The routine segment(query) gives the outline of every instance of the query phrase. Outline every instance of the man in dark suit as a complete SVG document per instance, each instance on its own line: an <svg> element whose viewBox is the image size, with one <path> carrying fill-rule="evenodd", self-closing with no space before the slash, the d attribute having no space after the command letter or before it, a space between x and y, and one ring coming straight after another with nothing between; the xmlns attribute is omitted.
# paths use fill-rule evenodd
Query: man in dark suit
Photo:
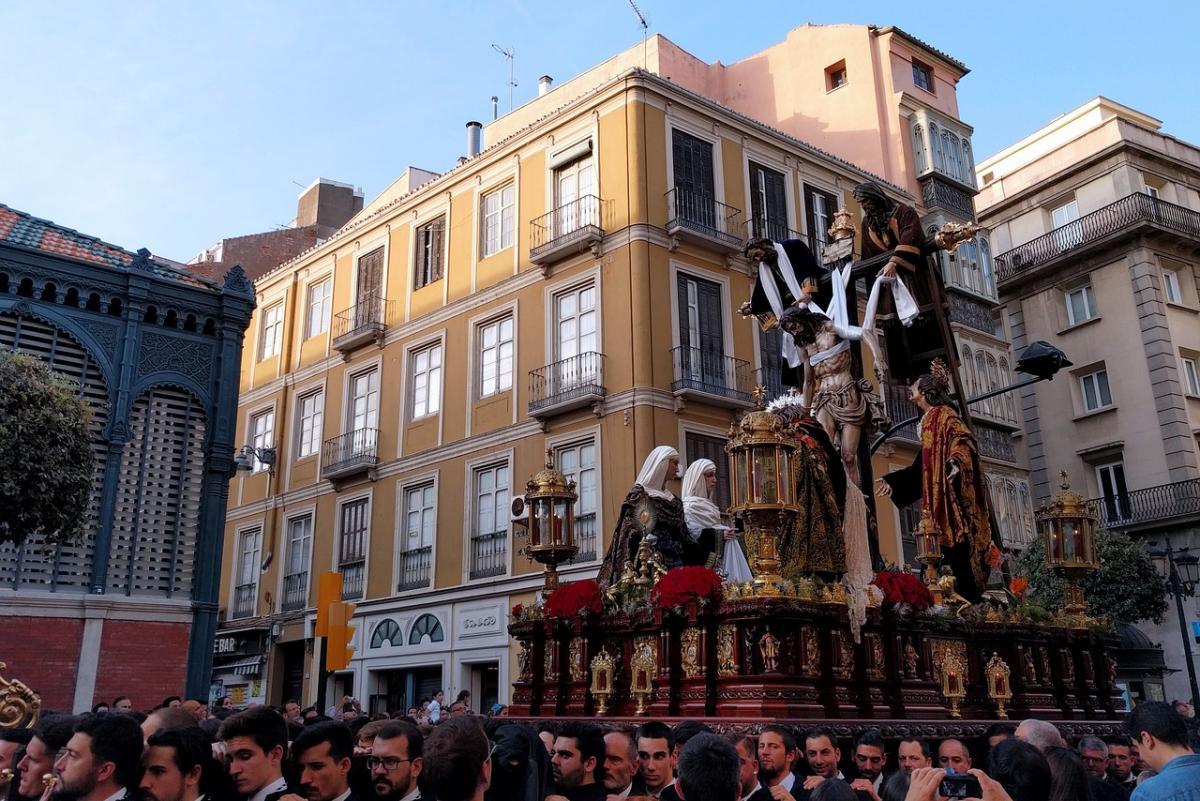
<svg viewBox="0 0 1200 801"><path fill-rule="evenodd" d="M54 770L58 777L60 792L76 801L119 801L137 790L143 745L141 728L132 717L124 715L100 715L84 717L77 725L64 750L54 764Z"/></svg>
<svg viewBox="0 0 1200 801"><path fill-rule="evenodd" d="M219 735L229 759L229 773L237 791L245 801L279 801L290 792L282 773L282 765L288 742L288 730L286 722L280 714L267 707L254 707L229 717L223 723ZM298 801L300 797L293 794L291 801Z"/></svg>
<svg viewBox="0 0 1200 801"><path fill-rule="evenodd" d="M354 742L348 726L330 721L306 727L292 743L292 758L300 772L301 795L305 801L359 801L351 791L349 784Z"/></svg>
<svg viewBox="0 0 1200 801"><path fill-rule="evenodd" d="M57 753L65 747L71 738L78 719L71 715L59 714L51 714L42 718L33 729L33 734L22 757L17 762L17 772L13 780L17 796L27 799L38 799L44 794L43 776L53 771Z"/></svg>
<svg viewBox="0 0 1200 801"><path fill-rule="evenodd" d="M423 736L416 726L406 721L392 721L387 723L377 732L373 741L371 755L366 761L371 772L375 796L380 801L420 801L418 779L423 766Z"/></svg>
<svg viewBox="0 0 1200 801"><path fill-rule="evenodd" d="M225 775L212 757L212 747L207 737L193 721L193 726L160 728L149 736L143 759L143 771L140 786L143 801L225 801L227 794L224 790Z"/></svg>
<svg viewBox="0 0 1200 801"><path fill-rule="evenodd" d="M604 734L605 750L603 783L607 792L608 801L616 800L647 795L645 786L638 774L639 765L634 730L615 727Z"/></svg>
<svg viewBox="0 0 1200 801"><path fill-rule="evenodd" d="M734 747L739 759L739 801L771 801L770 791L762 785L759 779L760 764L758 758L758 743L755 737L745 734L732 734L729 738Z"/></svg>
<svg viewBox="0 0 1200 801"><path fill-rule="evenodd" d="M547 801L605 801L606 791L602 782L605 747L602 730L593 723L571 721L560 727L551 761L554 780L554 791L547 797Z"/></svg>
<svg viewBox="0 0 1200 801"><path fill-rule="evenodd" d="M735 748L724 738L709 732L702 732L689 739L680 753L678 760L679 777L676 783L677 795L683 801L737 801L740 792L739 761Z"/></svg>

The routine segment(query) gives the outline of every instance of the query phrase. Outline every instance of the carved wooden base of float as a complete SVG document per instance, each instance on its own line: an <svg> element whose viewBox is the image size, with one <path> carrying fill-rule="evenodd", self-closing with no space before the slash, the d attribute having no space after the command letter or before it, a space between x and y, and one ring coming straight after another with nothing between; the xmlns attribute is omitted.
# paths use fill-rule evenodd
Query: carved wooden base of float
<svg viewBox="0 0 1200 801"><path fill-rule="evenodd" d="M605 717L635 719L697 718L731 720L870 721L941 726L939 734L999 718L1001 706L1009 719L1036 717L1058 721L1094 722L1103 730L1123 714L1120 691L1115 687L1115 639L1092 631L1010 623L980 623L900 617L873 607L856 642L845 605L789 599L756 598L723 602L714 613L614 615L567 621L525 620L509 625L520 651L510 714L517 717L599 717L596 689L603 691ZM604 676L594 675L593 662L605 667ZM996 675L1000 663L1007 669L1000 680Z"/></svg>

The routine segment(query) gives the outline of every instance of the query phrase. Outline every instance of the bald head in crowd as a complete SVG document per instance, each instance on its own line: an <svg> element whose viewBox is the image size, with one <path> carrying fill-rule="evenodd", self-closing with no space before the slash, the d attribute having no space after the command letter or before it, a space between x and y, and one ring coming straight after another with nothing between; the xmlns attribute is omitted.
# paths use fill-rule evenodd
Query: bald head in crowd
<svg viewBox="0 0 1200 801"><path fill-rule="evenodd" d="M1064 747L1066 744L1061 734L1053 724L1037 719L1026 719L1019 724L1015 734L1016 738L1029 743L1043 752L1052 747Z"/></svg>

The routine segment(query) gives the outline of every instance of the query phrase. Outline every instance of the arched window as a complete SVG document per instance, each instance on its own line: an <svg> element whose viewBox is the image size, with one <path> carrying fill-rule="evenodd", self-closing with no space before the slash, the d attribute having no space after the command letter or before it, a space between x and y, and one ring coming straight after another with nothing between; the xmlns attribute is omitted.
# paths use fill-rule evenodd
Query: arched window
<svg viewBox="0 0 1200 801"><path fill-rule="evenodd" d="M966 182L962 170L959 139L953 134L948 134L949 148L946 153L947 161L947 168L951 175L961 181Z"/></svg>
<svg viewBox="0 0 1200 801"><path fill-rule="evenodd" d="M996 297L989 243L986 235L981 234L977 236L979 259L978 263L983 289L983 293L992 298Z"/></svg>
<svg viewBox="0 0 1200 801"><path fill-rule="evenodd" d="M399 625L392 618L387 618L382 621L375 627L371 639L371 649L382 648L385 642L390 646L394 647L399 645L403 645L403 636Z"/></svg>
<svg viewBox="0 0 1200 801"><path fill-rule="evenodd" d="M956 273L956 284L964 288L972 289L972 276L974 271L971 262L971 255L966 242L960 242L955 249Z"/></svg>
<svg viewBox="0 0 1200 801"><path fill-rule="evenodd" d="M1014 423L1018 422L1014 395L1014 391L1008 391L1003 396L1005 410L1005 414L1008 420ZM1002 380L1008 384L1012 383L1012 375L1007 360L1001 357L999 365Z"/></svg>
<svg viewBox="0 0 1200 801"><path fill-rule="evenodd" d="M926 151L924 139L924 131L922 125L918 124L913 127L913 148L916 171L918 174L922 173L927 169L926 156Z"/></svg>
<svg viewBox="0 0 1200 801"><path fill-rule="evenodd" d="M973 396L978 394L976 382L976 377L972 352L967 345L963 345L961 355L962 376L964 385L964 390L968 395Z"/></svg>
<svg viewBox="0 0 1200 801"><path fill-rule="evenodd" d="M962 139L962 161L963 181L973 187L976 187L974 164L968 139Z"/></svg>
<svg viewBox="0 0 1200 801"><path fill-rule="evenodd" d="M1032 539L1033 531L1033 515L1030 492L1027 482L1021 482L1018 491L1018 507L1020 518L1020 524L1022 535L1022 541L1027 544Z"/></svg>
<svg viewBox="0 0 1200 801"><path fill-rule="evenodd" d="M977 386L977 390L976 395L982 394L988 390L988 383L986 362L983 350L980 350L975 353L975 363ZM984 409L986 413L991 414L991 400L984 403Z"/></svg>
<svg viewBox="0 0 1200 801"><path fill-rule="evenodd" d="M424 614L416 619L410 631L409 640L409 645L420 645L427 635L431 644L444 641L444 630L437 618L430 614Z"/></svg>
<svg viewBox="0 0 1200 801"><path fill-rule="evenodd" d="M987 356L988 377L989 383L988 391L993 391L999 389L1002 385L1000 382L1000 376L996 359L990 352ZM988 404L993 416L999 418L1004 418L1003 403L1002 399L998 396L989 400Z"/></svg>
<svg viewBox="0 0 1200 801"><path fill-rule="evenodd" d="M1009 513L1009 542L1023 543L1024 539L1020 518L1020 508L1017 488L1014 482L1010 480L1005 482L1005 503Z"/></svg>
<svg viewBox="0 0 1200 801"><path fill-rule="evenodd" d="M939 130L936 124L930 123L929 129L930 133L930 146L934 168L943 172L945 168L942 147L942 142L939 136Z"/></svg>

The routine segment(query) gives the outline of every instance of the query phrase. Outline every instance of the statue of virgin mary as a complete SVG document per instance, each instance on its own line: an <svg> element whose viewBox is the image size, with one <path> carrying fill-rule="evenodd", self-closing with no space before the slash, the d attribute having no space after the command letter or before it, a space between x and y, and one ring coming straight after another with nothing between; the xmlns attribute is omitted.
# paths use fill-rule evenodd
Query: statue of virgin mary
<svg viewBox="0 0 1200 801"><path fill-rule="evenodd" d="M697 555L702 561L684 560L689 563L705 564L709 555L721 554L720 565L727 580L739 583L752 580L753 576L741 546L737 532L723 520L720 510L712 499L717 480L716 464L709 459L697 459L689 465L682 482L682 492L686 529Z"/></svg>
<svg viewBox="0 0 1200 801"><path fill-rule="evenodd" d="M623 501L616 528L596 580L602 588L611 585L622 573L626 564L633 560L644 533L654 537L654 545L663 568L669 569L683 565L686 536L684 532L684 510L682 501L667 488L668 482L679 478L679 455L675 448L668 446L658 446L647 457L633 487ZM648 525L641 520L642 511L647 511Z"/></svg>

